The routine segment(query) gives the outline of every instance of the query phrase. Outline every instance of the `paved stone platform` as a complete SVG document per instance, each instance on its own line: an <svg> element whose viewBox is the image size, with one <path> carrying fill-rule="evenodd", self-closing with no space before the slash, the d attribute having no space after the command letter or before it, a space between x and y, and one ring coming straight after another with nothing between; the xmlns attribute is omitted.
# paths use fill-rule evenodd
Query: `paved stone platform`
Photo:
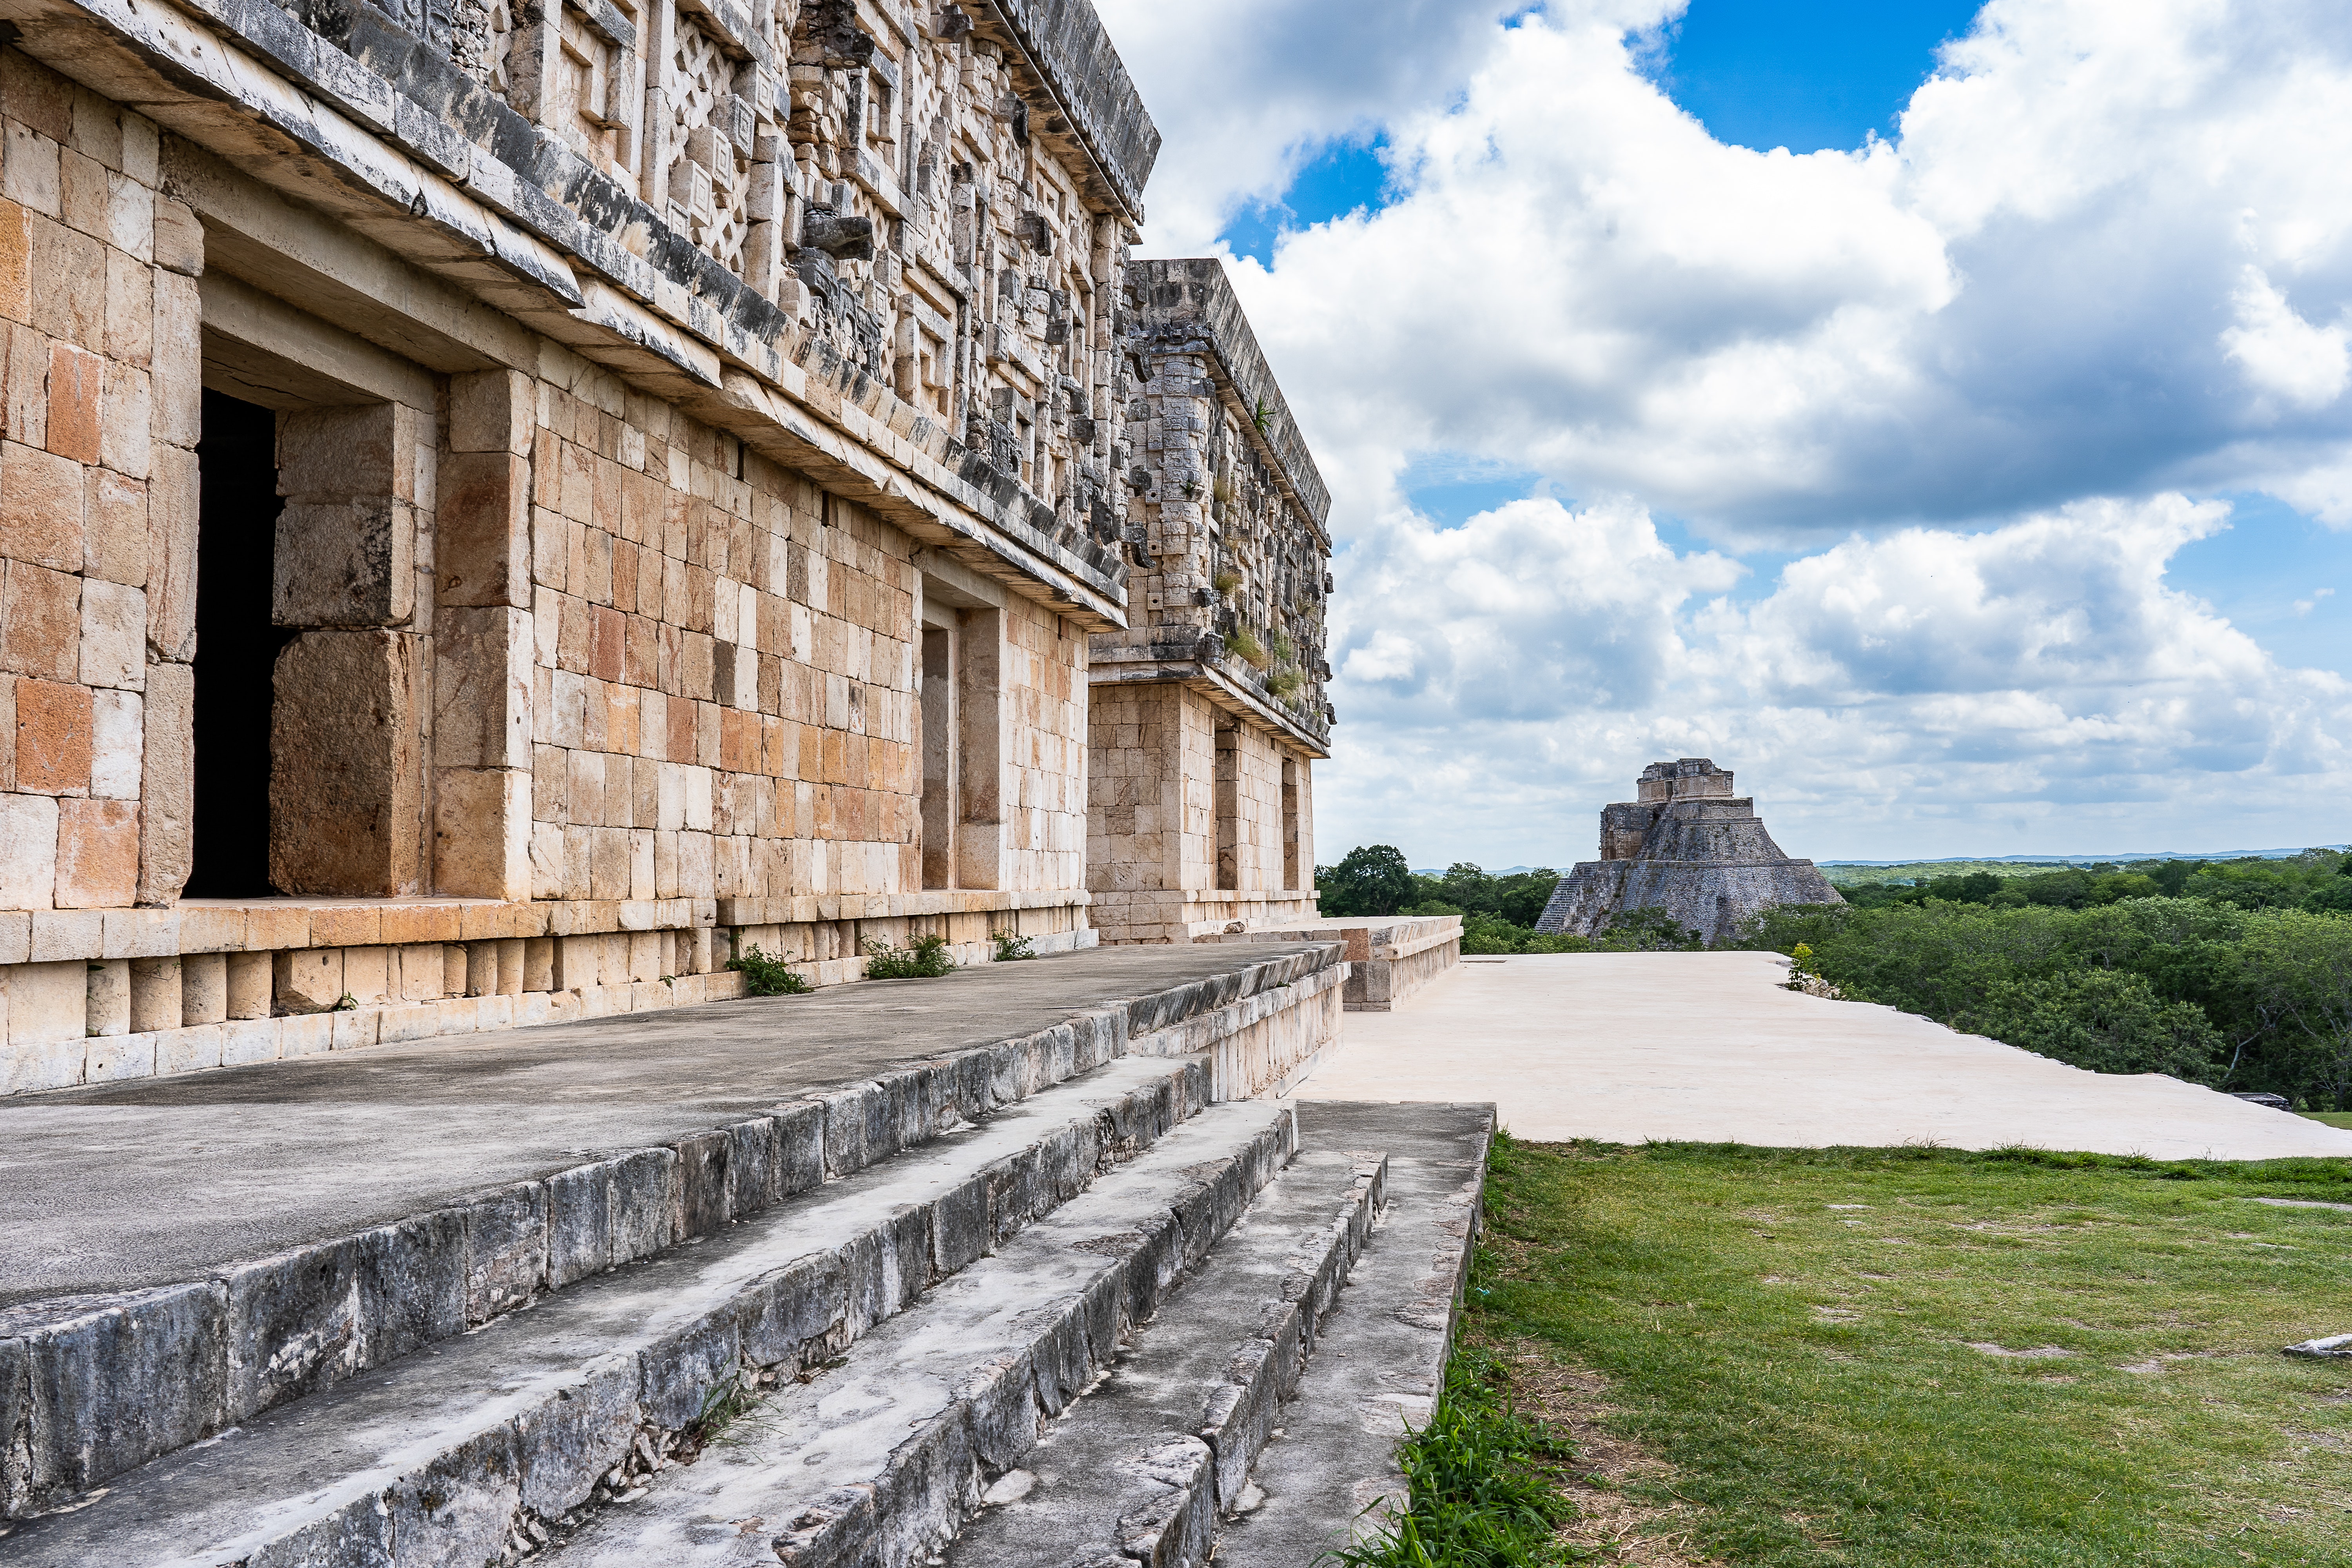
<svg viewBox="0 0 2352 1568"><path fill-rule="evenodd" d="M971 968L935 980L858 983L795 997L750 999L0 1100L0 1309L36 1299L133 1289L194 1277L226 1259L253 1258L394 1220L436 1204L728 1125L811 1089L1053 1028L1090 1011L1140 1008L1126 1026L1139 1034L1216 997L1170 998L1289 953L1318 968L1338 962L1337 947L1125 947Z"/></svg>
<svg viewBox="0 0 2352 1568"><path fill-rule="evenodd" d="M1474 956L1389 1013L1349 1014L1344 1043L1297 1091L1317 1100L1495 1100L1502 1125L1525 1139L1732 1141L1760 1146L1889 1146L1919 1140L1979 1150L2013 1143L2169 1159L2352 1155L2352 1133L2161 1076L2094 1074L1883 1006L1825 1000L1782 989L1786 961L1768 953L1720 952Z"/></svg>

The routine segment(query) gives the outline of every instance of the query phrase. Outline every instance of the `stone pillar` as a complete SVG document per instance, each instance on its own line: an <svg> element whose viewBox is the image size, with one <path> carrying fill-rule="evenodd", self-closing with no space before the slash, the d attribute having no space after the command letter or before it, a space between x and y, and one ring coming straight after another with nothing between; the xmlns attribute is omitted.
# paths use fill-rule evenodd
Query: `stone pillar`
<svg viewBox="0 0 2352 1568"><path fill-rule="evenodd" d="M956 770L961 816L956 830L957 870L955 886L965 889L997 889L1003 885L1003 612L992 609L960 610L955 651L956 709L959 752Z"/></svg>
<svg viewBox="0 0 2352 1568"><path fill-rule="evenodd" d="M522 939L504 939L497 942L497 994L514 996L521 994L524 989L526 942Z"/></svg>
<svg viewBox="0 0 2352 1568"><path fill-rule="evenodd" d="M181 960L182 1026L207 1025L222 1022L228 1016L228 972L227 954L215 952L187 954Z"/></svg>
<svg viewBox="0 0 2352 1568"><path fill-rule="evenodd" d="M93 1037L111 1037L130 1033L131 1022L131 994L129 960L91 961L88 963L86 1033Z"/></svg>
<svg viewBox="0 0 2352 1568"><path fill-rule="evenodd" d="M273 1005L273 955L268 952L226 954L226 1003L227 1017L234 1020L251 1020L270 1017Z"/></svg>
<svg viewBox="0 0 2352 1568"><path fill-rule="evenodd" d="M521 900L530 897L532 679L535 650L530 600L529 507L536 400L530 380L514 372L499 371L452 378L448 451L441 458L436 522L433 885L439 893Z"/></svg>
<svg viewBox="0 0 2352 1568"><path fill-rule="evenodd" d="M184 1023L183 962L177 955L132 960L130 966L131 1006L131 1028L134 1034L180 1028Z"/></svg>

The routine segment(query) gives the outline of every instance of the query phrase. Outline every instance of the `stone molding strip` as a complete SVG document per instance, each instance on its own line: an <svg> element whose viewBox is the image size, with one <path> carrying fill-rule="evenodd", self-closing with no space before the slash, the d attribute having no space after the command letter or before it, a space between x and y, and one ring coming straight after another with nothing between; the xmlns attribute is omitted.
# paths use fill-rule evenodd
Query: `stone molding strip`
<svg viewBox="0 0 2352 1568"><path fill-rule="evenodd" d="M1311 720L1282 704L1227 667L1242 661L1220 651L1208 658L1202 657L1203 648L1216 648L1218 640L1211 631L1197 639L1144 644L1097 645L1089 652L1088 684L1105 686L1129 683L1181 682L1205 694L1219 707L1285 734L1317 760L1328 758L1328 723L1318 714Z"/></svg>
<svg viewBox="0 0 2352 1568"><path fill-rule="evenodd" d="M483 941L640 931L898 919L1087 907L1094 896L1083 889L990 889L702 900L503 901L447 897L369 900L332 899L184 901L175 907L0 911L0 964L232 952Z"/></svg>
<svg viewBox="0 0 2352 1568"><path fill-rule="evenodd" d="M1337 945L1282 956L1088 1011L1043 1031L841 1084L815 1088L769 1113L520 1183L381 1226L250 1260L223 1263L208 1279L132 1292L21 1303L0 1311L0 1518L22 1518L262 1411L488 1322L586 1277L706 1235L1129 1054L1130 1041L1294 984L1338 963ZM1207 1063L1183 1063L1187 1097L1197 1106L1213 1092Z"/></svg>

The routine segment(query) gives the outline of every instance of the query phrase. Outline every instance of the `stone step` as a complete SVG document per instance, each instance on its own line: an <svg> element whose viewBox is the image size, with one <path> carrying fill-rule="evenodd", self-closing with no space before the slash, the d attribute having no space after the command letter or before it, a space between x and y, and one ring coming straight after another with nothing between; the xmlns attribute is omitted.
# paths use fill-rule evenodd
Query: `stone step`
<svg viewBox="0 0 2352 1568"><path fill-rule="evenodd" d="M973 1520L944 1554L950 1568L1010 1568L1137 1561L1165 1568L1187 1568L1205 1562L1215 1544L1219 1517L1243 1505L1252 1468L1317 1348L1320 1331L1370 1232L1381 1198L1385 1163L1379 1153L1325 1146L1304 1152L1124 1349L1112 1371L1057 1421L991 1492L1003 1500Z"/></svg>
<svg viewBox="0 0 2352 1568"><path fill-rule="evenodd" d="M149 1460L505 1315L612 1268L723 1228L1129 1052L1168 1056L1339 973L1328 946L1240 963L1186 954L1118 962L1090 955L1001 966L941 981L845 987L826 994L519 1032L492 1041L408 1047L16 1100L0 1106L0 1136L43 1184L28 1192L0 1186L0 1519L54 1510Z"/></svg>
<svg viewBox="0 0 2352 1568"><path fill-rule="evenodd" d="M1041 1422L1068 1406L1114 1360L1122 1340L1195 1270L1294 1151L1293 1119L1287 1106L1259 1100L1214 1107L933 1293L922 1307L876 1331L835 1365L764 1397L686 1465L663 1472L634 1503L599 1510L542 1558L550 1568L683 1568L782 1561L797 1568L901 1568L927 1561L981 1504L983 1488L1031 1448ZM1328 1226L1341 1200L1332 1193L1322 1221Z"/></svg>
<svg viewBox="0 0 2352 1568"><path fill-rule="evenodd" d="M1121 1058L713 1233L543 1297L534 1305L287 1405L144 1467L73 1509L16 1524L0 1542L0 1559L15 1568L185 1563L351 1568L499 1561L596 1496L696 1442L749 1376L793 1375L824 1362L950 1278L1135 1160L1157 1173L1213 1157L1200 1137L1162 1146L1205 1099L1206 1068L1197 1060ZM122 1399L163 1386L162 1374L134 1372Z"/></svg>
<svg viewBox="0 0 2352 1568"><path fill-rule="evenodd" d="M1386 1151L1385 1206L1363 1256L1349 1276L1308 1365L1254 1473L1254 1506L1227 1521L1216 1551L1217 1568L1303 1568L1375 1527L1406 1491L1396 1452L1407 1427L1424 1424L1440 1387L1478 1221L1486 1155L1495 1122L1492 1105L1303 1101L1297 1105L1302 1138L1316 1146L1376 1147Z"/></svg>

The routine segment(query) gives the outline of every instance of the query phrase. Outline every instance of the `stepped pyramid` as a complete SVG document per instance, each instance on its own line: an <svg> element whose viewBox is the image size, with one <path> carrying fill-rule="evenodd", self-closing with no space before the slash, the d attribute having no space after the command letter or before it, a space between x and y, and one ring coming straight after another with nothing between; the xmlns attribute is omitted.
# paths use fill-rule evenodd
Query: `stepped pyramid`
<svg viewBox="0 0 2352 1568"><path fill-rule="evenodd" d="M1637 785L1638 800L1609 805L1601 811L1601 859L1579 864L1560 880L1538 925L1538 931L1595 935L1616 913L1659 907L1716 944L1729 939L1743 921L1767 908L1781 904L1843 902L1812 861L1786 858L1755 814L1752 798L1732 796L1734 774L1704 758L1685 758L1646 766Z"/></svg>

